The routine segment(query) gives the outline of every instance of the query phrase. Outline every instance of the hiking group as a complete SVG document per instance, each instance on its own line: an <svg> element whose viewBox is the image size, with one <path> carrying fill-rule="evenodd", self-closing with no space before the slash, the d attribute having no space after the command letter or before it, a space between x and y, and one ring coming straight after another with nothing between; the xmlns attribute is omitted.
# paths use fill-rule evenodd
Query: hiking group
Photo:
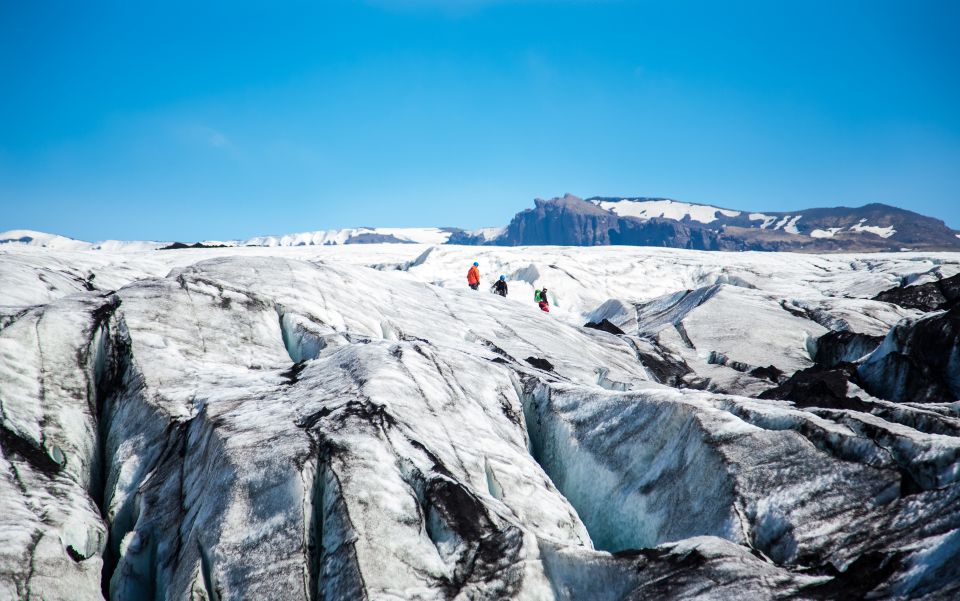
<svg viewBox="0 0 960 601"><path fill-rule="evenodd" d="M479 290L481 275L480 277L479 262L474 262L467 272L467 282L469 287L474 290ZM544 288L535 290L534 300L542 311L549 312L548 289ZM508 292L508 286L504 275L500 275L491 287L492 292L506 298Z"/></svg>

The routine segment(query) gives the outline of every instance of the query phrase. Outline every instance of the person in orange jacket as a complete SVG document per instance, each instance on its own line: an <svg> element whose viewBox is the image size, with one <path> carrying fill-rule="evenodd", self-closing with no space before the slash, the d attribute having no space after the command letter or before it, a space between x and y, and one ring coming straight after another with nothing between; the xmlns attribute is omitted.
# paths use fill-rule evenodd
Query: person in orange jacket
<svg viewBox="0 0 960 601"><path fill-rule="evenodd" d="M480 282L480 278L479 263L475 261L468 272L467 277L467 281L470 288L474 290L478 290Z"/></svg>

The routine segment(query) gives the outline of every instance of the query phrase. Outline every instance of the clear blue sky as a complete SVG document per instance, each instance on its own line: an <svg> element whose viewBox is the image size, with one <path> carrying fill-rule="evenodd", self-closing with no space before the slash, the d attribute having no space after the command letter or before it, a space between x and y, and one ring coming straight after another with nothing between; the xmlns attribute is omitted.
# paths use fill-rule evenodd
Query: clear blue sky
<svg viewBox="0 0 960 601"><path fill-rule="evenodd" d="M83 238L177 239L226 238L363 225L476 227L503 224L538 195L657 195L748 210L776 210L886 202L960 224L960 1L696 2L385 0L362 2L42 2L0 1L0 229L31 228Z"/></svg>

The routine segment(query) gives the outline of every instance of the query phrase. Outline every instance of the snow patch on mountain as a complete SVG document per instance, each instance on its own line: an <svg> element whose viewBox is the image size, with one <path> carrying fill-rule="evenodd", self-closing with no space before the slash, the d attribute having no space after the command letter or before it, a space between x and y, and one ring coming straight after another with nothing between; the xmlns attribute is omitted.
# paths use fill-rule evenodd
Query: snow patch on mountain
<svg viewBox="0 0 960 601"><path fill-rule="evenodd" d="M834 227L836 228L819 229L815 229L810 232L810 237L817 238L833 238L837 232L842 231L843 227Z"/></svg>
<svg viewBox="0 0 960 601"><path fill-rule="evenodd" d="M888 226L884 227L864 225L866 223L866 219L861 219L858 224L854 225L849 228L849 231L856 232L866 232L874 234L883 238L888 238L894 235L896 231L893 226Z"/></svg>
<svg viewBox="0 0 960 601"><path fill-rule="evenodd" d="M498 227L490 227L467 231L466 234L476 237L486 242L495 240L501 236L507 230L507 226L502 226Z"/></svg>
<svg viewBox="0 0 960 601"><path fill-rule="evenodd" d="M710 223L717 220L717 213L730 217L740 216L741 212L718 208L713 206L687 203L666 199L635 200L631 199L622 199L617 201L593 201L600 207L624 217L632 217L644 220L655 218L665 218L679 220L687 219L703 223Z"/></svg>
<svg viewBox="0 0 960 601"><path fill-rule="evenodd" d="M796 226L797 222L802 218L802 215L785 215L775 222L770 229L775 230L782 230L788 233L795 234L799 234L799 230Z"/></svg>
<svg viewBox="0 0 960 601"><path fill-rule="evenodd" d="M747 218L751 221L763 221L760 225L760 229L766 229L778 219L774 216L770 216L760 213L750 213Z"/></svg>
<svg viewBox="0 0 960 601"><path fill-rule="evenodd" d="M789 222L783 227L784 231L793 234L799 234L799 231L796 225L802 216L798 215L791 218Z"/></svg>

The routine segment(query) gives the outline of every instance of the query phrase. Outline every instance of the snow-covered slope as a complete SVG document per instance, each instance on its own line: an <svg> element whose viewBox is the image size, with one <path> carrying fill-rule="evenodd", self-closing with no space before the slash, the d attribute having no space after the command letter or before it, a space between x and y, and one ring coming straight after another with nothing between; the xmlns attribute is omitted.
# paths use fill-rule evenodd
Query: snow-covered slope
<svg viewBox="0 0 960 601"><path fill-rule="evenodd" d="M940 315L872 299L881 292L911 282L938 281L960 273L958 254L802 255L623 248L506 248L375 244L121 252L23 247L0 249L0 321L0 599L699 599L954 598L960 593L960 413L957 402L913 402L902 384L888 401L866 393L881 362L933 338ZM822 366L812 359L835 331L889 339L838 382L841 401L766 398ZM507 298L465 288L465 270L476 259L487 283L503 272L511 287ZM532 289L545 285L552 291L550 314L532 303ZM914 352L910 361L938 368L935 360Z"/></svg>
<svg viewBox="0 0 960 601"><path fill-rule="evenodd" d="M88 249L92 246L90 243L58 235L30 230L9 230L4 232L0 232L0 245L24 245L63 250L75 250Z"/></svg>
<svg viewBox="0 0 960 601"><path fill-rule="evenodd" d="M441 228L347 228L334 230L323 230L275 236L260 236L244 240L206 240L199 243L208 246L244 247L249 246L282 247L327 245L387 243L424 244L445 244L456 230ZM6 232L0 232L0 245L19 246L31 246L62 250L100 250L121 252L158 249L168 246L170 242L108 240L92 243L57 235L27 230L11 230ZM483 239L495 236L500 230L495 227L469 233Z"/></svg>
<svg viewBox="0 0 960 601"><path fill-rule="evenodd" d="M278 236L261 236L242 241L231 241L229 245L244 246L291 246L394 242L395 243L443 244L450 238L452 231L448 229L436 228L349 228L336 230L326 230Z"/></svg>

